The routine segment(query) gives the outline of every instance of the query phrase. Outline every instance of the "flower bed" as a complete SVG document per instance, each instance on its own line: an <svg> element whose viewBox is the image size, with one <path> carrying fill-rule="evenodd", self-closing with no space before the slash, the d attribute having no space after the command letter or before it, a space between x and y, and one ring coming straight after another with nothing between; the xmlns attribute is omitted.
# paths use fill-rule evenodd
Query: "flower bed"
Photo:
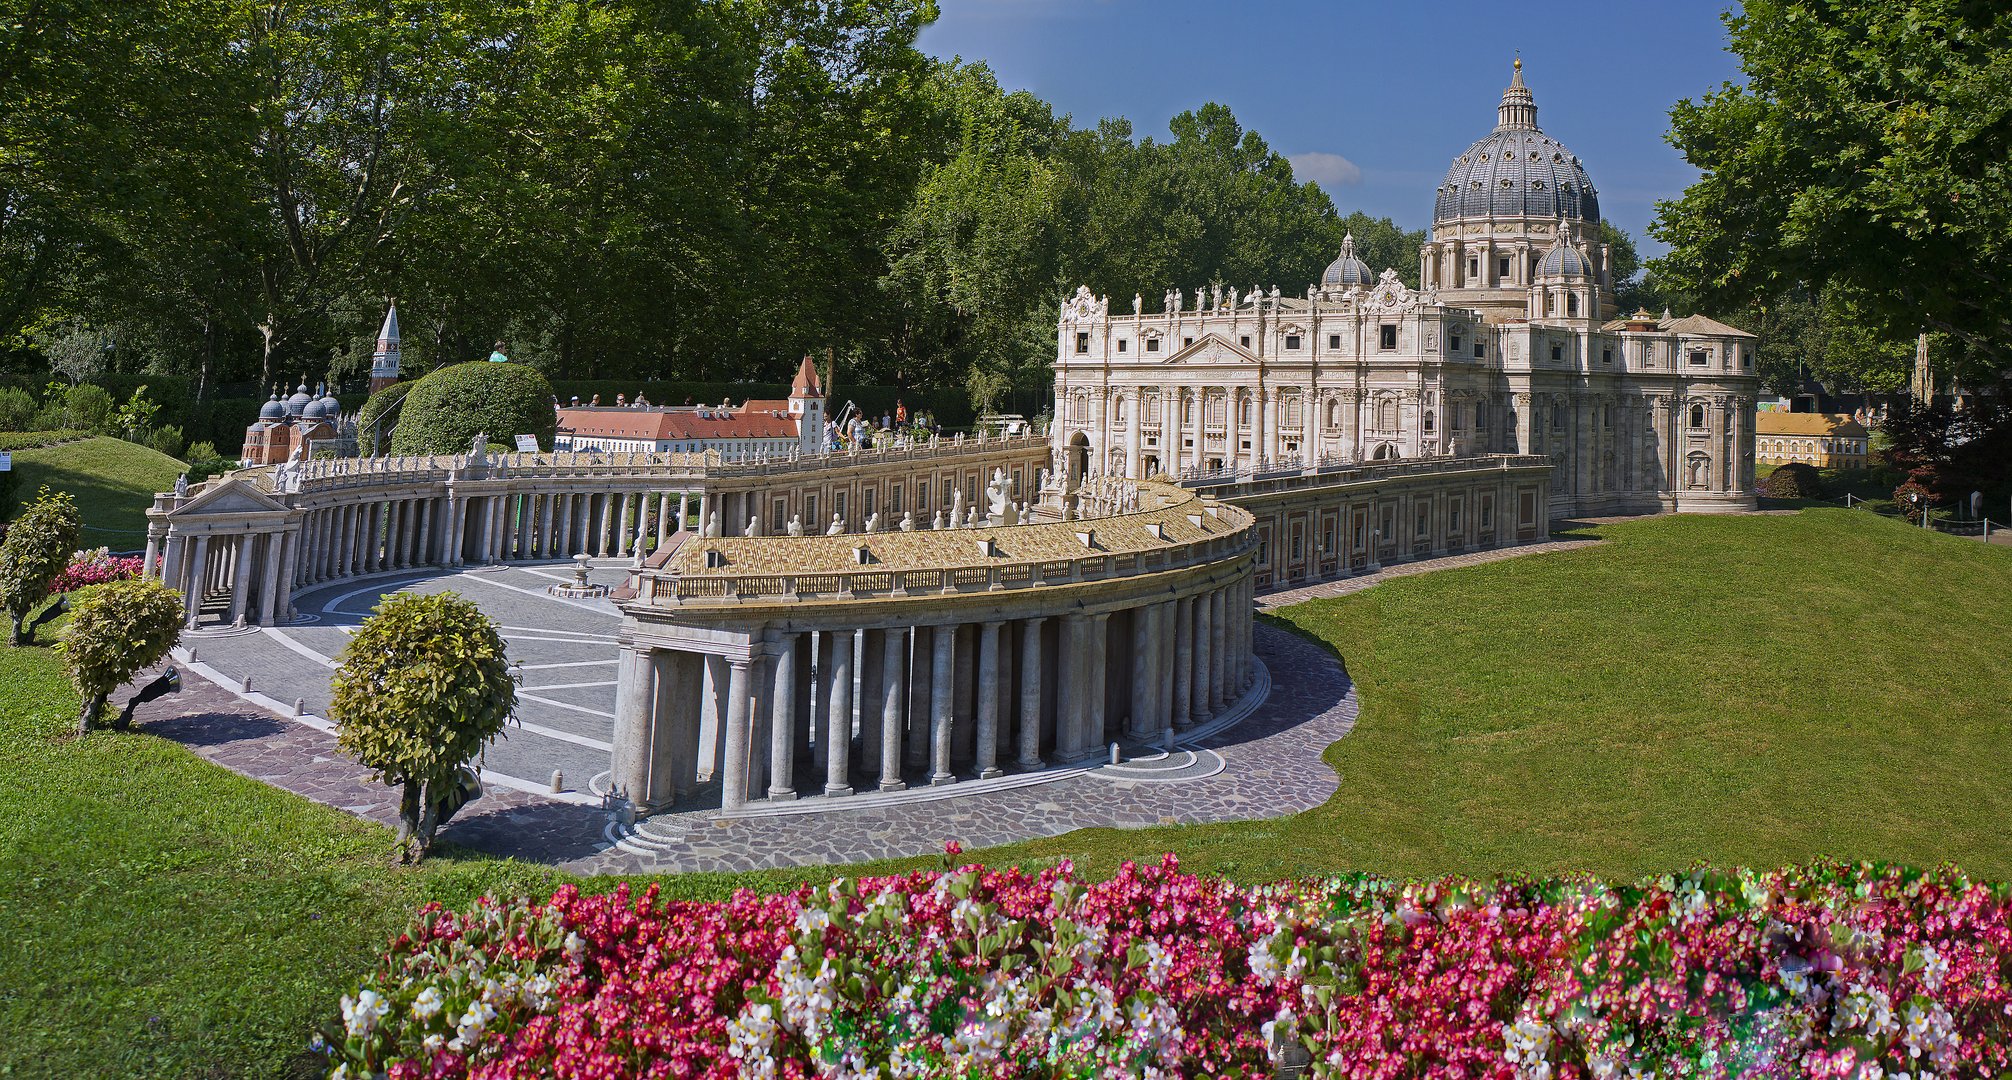
<svg viewBox="0 0 2012 1080"><path fill-rule="evenodd" d="M137 578L142 572L145 560L139 556L112 556L107 548L101 547L94 550L75 552L71 563L52 581L49 594L55 595L110 581Z"/></svg>
<svg viewBox="0 0 2012 1080"><path fill-rule="evenodd" d="M1284 1061L1310 1062L1312 1074L1356 1077L1993 1076L2012 1066L2012 935L2004 887L1973 882L1960 873L1827 863L1761 874L1702 870L1617 888L1585 879L1400 883L1360 875L1248 888L1181 874L1172 857L1098 883L1078 883L1067 865L1036 874L978 869L849 881L766 898L744 892L723 903L661 902L652 889L587 897L568 885L544 902L481 903L466 915L428 906L353 995L326 1039L337 1077L659 1076L664 1077L1196 1077L1273 1075Z"/></svg>

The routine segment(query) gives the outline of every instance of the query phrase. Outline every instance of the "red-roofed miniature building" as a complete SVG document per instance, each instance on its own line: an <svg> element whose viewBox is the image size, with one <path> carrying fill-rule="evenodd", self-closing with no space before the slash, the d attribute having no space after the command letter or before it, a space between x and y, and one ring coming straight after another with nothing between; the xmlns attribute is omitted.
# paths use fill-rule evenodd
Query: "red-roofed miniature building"
<svg viewBox="0 0 2012 1080"><path fill-rule="evenodd" d="M794 382L789 399L749 399L739 406L634 407L577 406L559 409L555 449L562 451L600 450L609 452L694 453L716 450L730 459L757 455L816 454L823 446L825 401L813 367L807 357Z"/></svg>

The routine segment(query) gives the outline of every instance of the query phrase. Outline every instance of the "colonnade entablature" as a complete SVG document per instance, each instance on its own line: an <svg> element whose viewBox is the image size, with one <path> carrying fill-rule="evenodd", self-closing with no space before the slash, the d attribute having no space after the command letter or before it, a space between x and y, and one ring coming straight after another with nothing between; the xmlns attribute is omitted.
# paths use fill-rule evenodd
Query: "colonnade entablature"
<svg viewBox="0 0 2012 1080"><path fill-rule="evenodd" d="M638 569L625 593L611 788L645 810L714 798L728 813L762 803L939 786L1086 762L1103 757L1109 744L1155 745L1224 715L1255 687L1251 514L1173 486L1140 483L1136 511L1100 517L926 532L840 536L698 538L685 542L662 566Z"/></svg>

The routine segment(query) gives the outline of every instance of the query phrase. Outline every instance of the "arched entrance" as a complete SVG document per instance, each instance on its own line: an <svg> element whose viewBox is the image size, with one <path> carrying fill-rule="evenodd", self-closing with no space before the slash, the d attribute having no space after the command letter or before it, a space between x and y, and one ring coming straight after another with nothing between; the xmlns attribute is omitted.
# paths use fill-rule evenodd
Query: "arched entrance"
<svg viewBox="0 0 2012 1080"><path fill-rule="evenodd" d="M1377 446L1372 457L1376 461L1394 461L1400 459L1400 454L1396 444L1387 442Z"/></svg>
<svg viewBox="0 0 2012 1080"><path fill-rule="evenodd" d="M1086 474L1090 460L1090 444L1085 433L1078 431L1071 435L1066 445L1066 473L1064 491L1075 491L1081 484Z"/></svg>

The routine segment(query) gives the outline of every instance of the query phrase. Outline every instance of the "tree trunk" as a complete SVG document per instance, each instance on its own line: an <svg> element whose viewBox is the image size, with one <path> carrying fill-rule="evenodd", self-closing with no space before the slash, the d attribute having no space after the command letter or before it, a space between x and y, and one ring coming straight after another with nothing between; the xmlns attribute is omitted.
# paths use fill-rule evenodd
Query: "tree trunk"
<svg viewBox="0 0 2012 1080"><path fill-rule="evenodd" d="M24 627L25 619L25 613L10 613L12 626L10 638L10 644L17 647L24 646L29 646L34 644L32 627Z"/></svg>
<svg viewBox="0 0 2012 1080"><path fill-rule="evenodd" d="M441 794L439 790L440 781L429 781L424 788L422 803L417 825L417 844L414 862L422 861L429 852L439 826L438 807Z"/></svg>
<svg viewBox="0 0 2012 1080"><path fill-rule="evenodd" d="M89 697L84 701L79 719L78 732L80 736L88 734L92 728L98 725L108 698L107 694L100 694Z"/></svg>
<svg viewBox="0 0 2012 1080"><path fill-rule="evenodd" d="M421 785L414 781L406 780L402 785L400 807L400 821L398 837L401 862L413 862L412 845L420 826Z"/></svg>
<svg viewBox="0 0 2012 1080"><path fill-rule="evenodd" d="M276 318L269 318L260 328L262 340L262 359L261 392L265 386L274 385L275 373L275 353L277 340L276 325Z"/></svg>

